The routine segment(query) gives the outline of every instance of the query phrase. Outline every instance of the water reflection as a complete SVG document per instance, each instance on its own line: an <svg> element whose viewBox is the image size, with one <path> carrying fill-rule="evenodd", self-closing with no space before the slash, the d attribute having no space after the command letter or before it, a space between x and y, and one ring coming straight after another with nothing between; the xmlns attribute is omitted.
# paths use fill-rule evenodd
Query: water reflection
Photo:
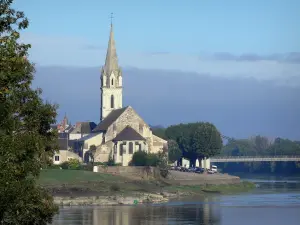
<svg viewBox="0 0 300 225"><path fill-rule="evenodd" d="M53 225L97 225L150 225L179 224L216 225L220 225L220 209L218 204L209 204L208 199L204 199L204 201L199 204L192 204L178 205L174 204L145 206L146 205L109 207L100 207L62 208L59 215L56 216Z"/></svg>

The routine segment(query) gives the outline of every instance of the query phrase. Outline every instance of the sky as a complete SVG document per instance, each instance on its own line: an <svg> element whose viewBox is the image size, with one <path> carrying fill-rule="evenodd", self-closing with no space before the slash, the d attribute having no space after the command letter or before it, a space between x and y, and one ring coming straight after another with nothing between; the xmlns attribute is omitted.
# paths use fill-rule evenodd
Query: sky
<svg viewBox="0 0 300 225"><path fill-rule="evenodd" d="M108 1L94 0L85 1L61 0L42 1L38 0L15 0L15 5L17 9L24 11L30 20L30 26L22 36L24 41L32 43L31 58L37 63L41 65L98 66L103 65L108 38L111 12L114 12L114 26L116 43L121 65L144 68L178 69L206 73L219 74L224 70L225 75L233 75L247 76L250 68L257 67L253 72L254 76L269 77L268 71L276 76L280 75L279 71L295 71L299 69L298 65L290 65L291 61L300 63L300 27L296 24L300 19L300 0L253 0L249 1L235 0L220 1L216 0L188 0L184 1L174 0L154 0L150 1L130 0L112 0ZM278 59L287 59L285 64L275 65ZM252 62L256 60L256 67ZM293 76L300 73L293 72Z"/></svg>
<svg viewBox="0 0 300 225"><path fill-rule="evenodd" d="M298 117L300 110L296 98L300 90L300 0L229 0L225 1L215 0L153 0L149 1L133 0L112 0L108 1L94 0L81 1L77 0L14 0L14 8L24 11L30 22L29 28L21 33L21 41L32 44L29 57L40 69L36 77L35 84L45 90L45 95L62 105L59 120L67 111L74 122L84 115L95 121L98 119L99 101L98 85L101 67L104 63L110 27L110 17L112 12L117 51L120 65L124 68L124 84L128 83L130 88L141 87L146 81L155 85L158 81L148 80L147 75L159 80L167 87L162 97L156 96L157 103L154 107L172 107L167 104L171 98L175 105L177 97L181 99L182 106L191 111L174 109L178 114L174 113L170 119L170 109L165 109L169 117L154 116L151 109L141 98L151 99L151 88L145 96L139 88L133 93L124 87L125 102L139 109L151 124L175 123L181 119L183 114L194 120L205 118L221 125L228 135L238 136L246 125L249 129L244 131L243 136L259 132L276 135L277 130L282 136L300 138ZM88 112L83 108L78 114L70 110L76 106L78 98L71 95L72 88L57 90L58 82L83 89L79 103L92 110ZM213 99L223 98L226 91L226 106L222 102L216 101L214 106L209 103L205 94L210 90L216 92ZM242 114L238 121L249 121L238 129L236 124L229 130L230 124L237 123L236 118ZM174 89L180 87L181 93L189 92L187 97L174 95ZM87 83L83 86L84 81L94 83L98 91L92 93ZM227 118L215 114L226 107ZM212 108L201 116L203 103ZM232 116L231 103L235 104L237 116ZM199 94L197 103L193 102L194 92ZM262 107L266 115L259 117ZM289 118L274 125L274 121L283 120L283 118ZM173 71L169 78L166 71ZM178 85L179 81L189 86ZM91 98L90 94L97 95L97 98ZM197 90L196 84L204 90ZM256 104L257 99L261 100Z"/></svg>

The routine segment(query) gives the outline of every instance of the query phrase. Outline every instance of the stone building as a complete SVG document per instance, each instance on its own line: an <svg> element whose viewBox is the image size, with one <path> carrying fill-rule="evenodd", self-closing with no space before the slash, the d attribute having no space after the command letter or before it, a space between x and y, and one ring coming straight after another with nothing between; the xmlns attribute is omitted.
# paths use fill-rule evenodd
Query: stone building
<svg viewBox="0 0 300 225"><path fill-rule="evenodd" d="M133 153L137 151L145 151L151 153L157 153L167 147L167 141L164 140L154 135L151 130L149 125L137 113L131 106L123 107L122 101L123 93L122 71L118 64L118 60L114 38L113 26L111 23L111 27L105 64L102 68L101 73L101 98L100 119L100 123L93 129L92 133L78 140L80 142L81 150L84 153L88 151L91 145L95 145L97 149L94 157L96 162L103 162L108 161L109 157L112 157L116 163L120 163L126 167L131 160Z"/></svg>

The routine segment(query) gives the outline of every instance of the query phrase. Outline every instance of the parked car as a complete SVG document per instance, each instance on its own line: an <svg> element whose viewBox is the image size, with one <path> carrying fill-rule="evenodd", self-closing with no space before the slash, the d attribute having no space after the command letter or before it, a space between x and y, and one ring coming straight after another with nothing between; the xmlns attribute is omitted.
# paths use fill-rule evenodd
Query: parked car
<svg viewBox="0 0 300 225"><path fill-rule="evenodd" d="M218 172L217 167L216 165L212 165L211 168L211 170L215 173L217 173Z"/></svg>
<svg viewBox="0 0 300 225"><path fill-rule="evenodd" d="M194 171L196 173L203 173L204 171L204 169L202 168L197 167Z"/></svg>
<svg viewBox="0 0 300 225"><path fill-rule="evenodd" d="M214 174L215 173L212 169L208 169L207 172L209 174Z"/></svg>
<svg viewBox="0 0 300 225"><path fill-rule="evenodd" d="M184 172L188 172L188 168L184 167L181 167L180 171Z"/></svg>
<svg viewBox="0 0 300 225"><path fill-rule="evenodd" d="M186 170L189 172L194 172L195 170L195 168L191 167Z"/></svg>

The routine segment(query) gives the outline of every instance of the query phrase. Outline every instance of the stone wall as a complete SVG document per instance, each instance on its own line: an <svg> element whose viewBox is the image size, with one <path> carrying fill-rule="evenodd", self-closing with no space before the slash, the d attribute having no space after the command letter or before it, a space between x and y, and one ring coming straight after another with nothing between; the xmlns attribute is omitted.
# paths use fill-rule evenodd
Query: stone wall
<svg viewBox="0 0 300 225"><path fill-rule="evenodd" d="M106 167L100 166L94 166L98 169L94 168L94 172L106 173L111 174L118 175L130 178L132 179L143 180L153 179L160 176L159 174L160 174L157 168L153 167L147 167L139 166L141 167L125 166L127 167L119 166L110 166Z"/></svg>

